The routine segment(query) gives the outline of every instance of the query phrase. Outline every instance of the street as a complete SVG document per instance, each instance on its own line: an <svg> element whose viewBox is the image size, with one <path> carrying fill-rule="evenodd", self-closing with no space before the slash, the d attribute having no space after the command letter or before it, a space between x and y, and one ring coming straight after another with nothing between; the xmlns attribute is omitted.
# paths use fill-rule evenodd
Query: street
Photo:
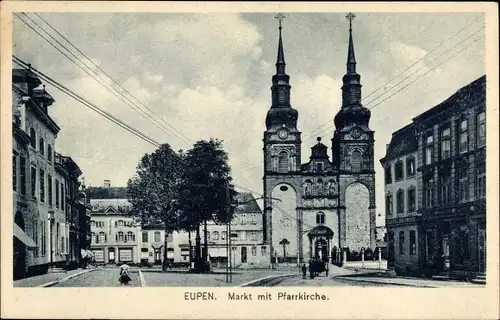
<svg viewBox="0 0 500 320"><path fill-rule="evenodd" d="M62 281L52 287L121 287L120 283L118 282L119 274L119 268L99 268L65 281ZM131 283L127 286L132 287L136 287L140 286L138 274L137 272L130 272L130 276L132 279Z"/></svg>

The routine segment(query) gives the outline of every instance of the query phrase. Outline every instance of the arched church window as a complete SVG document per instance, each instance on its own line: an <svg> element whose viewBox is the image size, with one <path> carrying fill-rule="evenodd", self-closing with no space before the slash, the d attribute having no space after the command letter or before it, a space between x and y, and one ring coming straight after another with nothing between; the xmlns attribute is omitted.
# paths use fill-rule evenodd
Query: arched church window
<svg viewBox="0 0 500 320"><path fill-rule="evenodd" d="M360 151L358 150L354 150L351 154L351 171L356 172L360 172L362 167L362 155Z"/></svg>
<svg viewBox="0 0 500 320"><path fill-rule="evenodd" d="M324 224L325 222L325 214L322 212L318 212L316 215L316 223L319 224Z"/></svg>
<svg viewBox="0 0 500 320"><path fill-rule="evenodd" d="M278 158L278 172L282 172L283 173L288 172L288 156L287 152L283 151L279 153Z"/></svg>

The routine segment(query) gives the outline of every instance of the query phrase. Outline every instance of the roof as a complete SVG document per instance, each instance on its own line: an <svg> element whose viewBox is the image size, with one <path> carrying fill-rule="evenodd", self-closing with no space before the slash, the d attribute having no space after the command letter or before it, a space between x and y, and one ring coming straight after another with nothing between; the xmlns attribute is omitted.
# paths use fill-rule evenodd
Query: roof
<svg viewBox="0 0 500 320"><path fill-rule="evenodd" d="M131 206L129 201L126 199L96 199L90 198L91 212L105 212L109 211L115 213L127 213L130 209Z"/></svg>
<svg viewBox="0 0 500 320"><path fill-rule="evenodd" d="M252 193L240 193L236 194L235 198L240 204L236 207L235 212L236 213L245 213L254 212L258 213L262 212L257 202L253 196Z"/></svg>
<svg viewBox="0 0 500 320"><path fill-rule="evenodd" d="M42 83L40 79L32 72L27 69L21 68L16 68L12 69L12 82L15 83L19 83L24 82L28 79L32 84L38 85Z"/></svg>
<svg viewBox="0 0 500 320"><path fill-rule="evenodd" d="M127 197L127 191L126 187L111 187L107 188L101 187L87 187L86 192L87 196L91 199L126 199Z"/></svg>
<svg viewBox="0 0 500 320"><path fill-rule="evenodd" d="M447 99L439 104L424 112L413 119L413 121L421 121L426 119L440 112L453 105L456 101L460 99L465 95L469 93L477 91L479 87L483 86L486 82L486 75L484 75L479 78L461 88L455 93Z"/></svg>
<svg viewBox="0 0 500 320"><path fill-rule="evenodd" d="M393 159L402 155L406 155L417 151L418 147L418 143L417 138L415 134L415 127L413 123L411 123L400 129L392 134L391 140L387 148L385 157L380 160L383 161Z"/></svg>

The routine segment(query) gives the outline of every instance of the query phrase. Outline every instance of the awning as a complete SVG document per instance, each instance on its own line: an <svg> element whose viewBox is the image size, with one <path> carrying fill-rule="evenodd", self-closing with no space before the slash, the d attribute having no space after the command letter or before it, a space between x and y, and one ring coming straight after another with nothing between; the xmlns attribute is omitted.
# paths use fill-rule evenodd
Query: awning
<svg viewBox="0 0 500 320"><path fill-rule="evenodd" d="M93 253L89 250L87 250L81 249L81 254L82 258L91 257L93 256Z"/></svg>
<svg viewBox="0 0 500 320"><path fill-rule="evenodd" d="M219 247L213 248L215 247L210 248L210 246L208 252L210 257L227 257L227 249L223 247Z"/></svg>
<svg viewBox="0 0 500 320"><path fill-rule="evenodd" d="M13 235L16 237L21 241L29 248L36 248L37 246L37 244L15 223L12 225L14 226L13 231Z"/></svg>

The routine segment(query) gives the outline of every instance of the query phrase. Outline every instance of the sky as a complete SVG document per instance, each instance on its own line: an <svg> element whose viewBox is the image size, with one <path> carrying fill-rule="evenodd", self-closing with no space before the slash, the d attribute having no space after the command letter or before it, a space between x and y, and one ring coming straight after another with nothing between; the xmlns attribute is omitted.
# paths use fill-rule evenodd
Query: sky
<svg viewBox="0 0 500 320"><path fill-rule="evenodd" d="M19 19L14 17L13 54L111 114L160 143L169 143L174 150L188 150L196 140L216 138L224 141L224 148L228 153L234 182L258 193L262 192L263 161L262 142L266 114L270 106L271 78L275 71L278 36L278 25L273 13L209 13L205 14L139 13L38 13L51 25L112 78L107 84L117 82L141 102L140 107L148 106L147 114L162 118L155 124L128 106L49 44ZM376 202L380 215L376 224L384 223L383 171L379 161L384 155L392 133L411 122L412 118L444 100L462 87L485 74L484 17L483 13L357 13L353 23L353 33L358 72L361 76L363 104L372 111L370 126L375 133ZM330 148L334 129L333 120L341 105L342 77L345 73L349 24L344 13L285 13L286 18L283 22L283 38L287 73L290 77L292 106L299 111L298 127L302 132L302 164L309 160L310 150L319 135ZM117 126L51 86L45 88L56 99L48 112L61 128L55 147L57 152L71 156L83 171L86 185L100 186L106 178L115 186L124 186L133 174L142 155L154 151L155 147ZM38 26L24 16L20 16L43 34L42 27L77 55L82 56L36 15L28 13ZM85 61L95 72L101 72L98 68ZM172 134L172 127L180 133Z"/></svg>

